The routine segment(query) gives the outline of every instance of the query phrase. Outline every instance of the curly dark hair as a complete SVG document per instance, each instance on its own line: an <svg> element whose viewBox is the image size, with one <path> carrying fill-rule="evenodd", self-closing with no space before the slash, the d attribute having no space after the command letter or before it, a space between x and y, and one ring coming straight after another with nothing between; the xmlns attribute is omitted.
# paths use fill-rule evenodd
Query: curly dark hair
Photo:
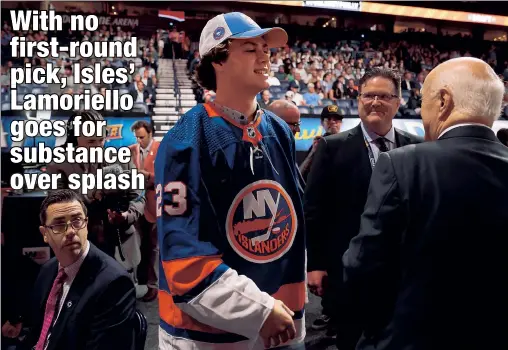
<svg viewBox="0 0 508 350"><path fill-rule="evenodd" d="M197 64L195 72L195 78L199 85L204 88L210 90L216 91L216 76L214 68L212 63L221 63L226 61L229 55L229 49L231 40L227 40L222 43L218 45L207 54L201 58L201 61Z"/></svg>
<svg viewBox="0 0 508 350"><path fill-rule="evenodd" d="M358 87L360 94L363 85L368 81L374 78L378 77L382 77L392 81L393 84L397 93L397 95L401 96L401 77L398 71L389 68L381 67L374 67L366 72L362 77L359 82Z"/></svg>

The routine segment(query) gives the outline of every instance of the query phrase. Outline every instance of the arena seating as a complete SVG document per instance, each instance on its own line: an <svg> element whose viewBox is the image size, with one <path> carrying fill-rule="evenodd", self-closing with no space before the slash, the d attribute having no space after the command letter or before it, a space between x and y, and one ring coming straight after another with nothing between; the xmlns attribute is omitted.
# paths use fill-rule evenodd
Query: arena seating
<svg viewBox="0 0 508 350"><path fill-rule="evenodd" d="M159 82L157 90L156 104L153 110L154 113L152 117L155 125L155 135L156 139L161 139L167 131L171 129L181 115L189 110L197 104L192 88L192 83L188 78L185 65L187 61L181 60L159 59Z"/></svg>

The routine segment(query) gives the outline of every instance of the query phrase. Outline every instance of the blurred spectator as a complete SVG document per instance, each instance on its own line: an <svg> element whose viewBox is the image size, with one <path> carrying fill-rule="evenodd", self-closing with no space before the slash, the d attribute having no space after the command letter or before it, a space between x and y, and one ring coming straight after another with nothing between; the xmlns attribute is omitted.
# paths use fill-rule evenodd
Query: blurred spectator
<svg viewBox="0 0 508 350"><path fill-rule="evenodd" d="M334 101L339 99L343 99L346 98L345 91L346 93L346 90L345 79L343 75L339 76L337 80L333 83L332 88L329 92L328 97L330 99Z"/></svg>
<svg viewBox="0 0 508 350"><path fill-rule="evenodd" d="M153 95L148 88L146 88L144 83L142 81L138 81L136 84L136 89L129 93L131 94L133 98L135 103L144 103L151 104L155 103L155 100Z"/></svg>
<svg viewBox="0 0 508 350"><path fill-rule="evenodd" d="M141 80L147 88L152 88L152 79L150 76L150 71L146 69L142 72ZM155 75L151 76L154 77L155 77Z"/></svg>
<svg viewBox="0 0 508 350"><path fill-rule="evenodd" d="M401 89L404 91L410 91L416 88L416 84L412 79L412 74L411 72L408 72L404 73L404 78L401 82Z"/></svg>
<svg viewBox="0 0 508 350"><path fill-rule="evenodd" d="M196 66L200 61L199 51L197 50L195 50L193 54L193 56L189 63L188 68L190 73L193 74L194 71Z"/></svg>
<svg viewBox="0 0 508 350"><path fill-rule="evenodd" d="M186 59L189 57L190 51L191 41L184 31L181 31L179 37L179 42L181 43L182 51L182 57L180 57Z"/></svg>
<svg viewBox="0 0 508 350"><path fill-rule="evenodd" d="M280 80L284 80L286 79L286 75L284 66L279 66L279 68L277 72L273 75L280 81Z"/></svg>
<svg viewBox="0 0 508 350"><path fill-rule="evenodd" d="M304 102L305 100L305 105L312 107L322 105L321 98L315 90L315 86L312 82L307 85L308 92L306 92L303 96Z"/></svg>
<svg viewBox="0 0 508 350"><path fill-rule="evenodd" d="M259 106L263 109L267 109L271 102L272 101L271 98L269 90L266 89L261 92L261 97L258 101Z"/></svg>
<svg viewBox="0 0 508 350"><path fill-rule="evenodd" d="M294 92L292 91L288 91L286 92L284 97L286 101L289 101L296 105L296 104L293 99L294 99Z"/></svg>
<svg viewBox="0 0 508 350"><path fill-rule="evenodd" d="M422 101L421 100L420 89L414 88L411 91L411 95L408 100L407 104L407 108L414 110L418 115L421 109L421 105Z"/></svg>
<svg viewBox="0 0 508 350"><path fill-rule="evenodd" d="M2 65L1 70L0 84L2 88L9 89L10 87L10 71L7 66L3 66Z"/></svg>
<svg viewBox="0 0 508 350"><path fill-rule="evenodd" d="M351 99L356 99L358 96L358 92L355 88L355 83L353 79L349 79L347 85L344 95L345 97Z"/></svg>
<svg viewBox="0 0 508 350"><path fill-rule="evenodd" d="M312 165L312 161L315 153L317 149L318 143L321 138L339 133L341 128L342 122L344 116L340 112L338 106L334 105L331 105L324 107L321 113L321 125L324 130L324 134L321 136L314 137L313 144L308 151L305 159L302 163L299 168L304 179L306 182Z"/></svg>
<svg viewBox="0 0 508 350"><path fill-rule="evenodd" d="M293 80L290 84L290 88L294 95L293 98L293 102L298 106L304 106L305 104L305 102L303 96L298 92L299 90L298 84L294 81Z"/></svg>
<svg viewBox="0 0 508 350"><path fill-rule="evenodd" d="M425 79L425 75L423 73L419 73L417 76L416 82L415 83L415 87L419 90L421 90L423 88L423 84Z"/></svg>
<svg viewBox="0 0 508 350"><path fill-rule="evenodd" d="M145 61L143 67L139 69L139 73L141 77L144 77L145 75L145 70L149 71L148 72L148 77L151 77L156 75L156 74L155 70L152 68L150 62L146 61Z"/></svg>
<svg viewBox="0 0 508 350"><path fill-rule="evenodd" d="M323 80L321 84L322 85L323 93L326 95L324 96L328 96L330 91L332 90L334 84L332 80L332 74L330 73L326 73L323 78Z"/></svg>
<svg viewBox="0 0 508 350"><path fill-rule="evenodd" d="M303 89L307 84L306 81L305 81L301 78L301 74L295 70L294 77L294 81L297 85L299 90Z"/></svg>
<svg viewBox="0 0 508 350"><path fill-rule="evenodd" d="M274 76L274 72L272 71L270 71L269 74L270 75L267 81L268 81L269 85L272 86L280 86L280 83L279 79Z"/></svg>

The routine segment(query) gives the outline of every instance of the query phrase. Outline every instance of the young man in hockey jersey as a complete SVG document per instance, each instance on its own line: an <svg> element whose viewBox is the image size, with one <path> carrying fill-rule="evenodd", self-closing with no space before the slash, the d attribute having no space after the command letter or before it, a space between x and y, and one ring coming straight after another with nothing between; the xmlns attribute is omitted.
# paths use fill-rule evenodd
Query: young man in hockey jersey
<svg viewBox="0 0 508 350"><path fill-rule="evenodd" d="M282 349L303 349L305 333L304 317L305 289L305 250L303 212L295 159L294 139L288 126L272 113L258 108L256 94L267 88L270 69L269 48L285 46L288 34L281 28L261 29L253 20L241 13L226 13L211 19L202 31L199 47L201 59L196 71L198 81L205 88L216 92L216 101L198 105L184 115L161 143L155 164L158 228L161 262L159 302L160 314L159 349L249 350L276 347Z"/></svg>

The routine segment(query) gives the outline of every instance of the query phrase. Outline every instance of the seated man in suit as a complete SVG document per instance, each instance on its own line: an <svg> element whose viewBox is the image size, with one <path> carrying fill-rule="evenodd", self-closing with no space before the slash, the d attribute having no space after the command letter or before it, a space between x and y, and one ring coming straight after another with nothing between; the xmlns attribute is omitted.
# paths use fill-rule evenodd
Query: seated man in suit
<svg viewBox="0 0 508 350"><path fill-rule="evenodd" d="M417 88L417 86L415 82L413 81L411 72L405 72L404 77L404 78L401 83L401 89L404 91L410 91ZM418 90L420 89L419 87Z"/></svg>
<svg viewBox="0 0 508 350"><path fill-rule="evenodd" d="M449 350L454 349L482 350L487 349L508 349L506 333L508 326L508 286L505 279L508 274L508 261L506 250L508 243L508 148L502 145L491 128L499 116L504 90L503 84L488 64L476 58L466 57L445 61L428 75L423 88L422 118L427 142L398 149L380 155L373 173L358 235L353 238L344 257L345 283L363 329L363 336L355 349Z"/></svg>
<svg viewBox="0 0 508 350"><path fill-rule="evenodd" d="M40 214L41 223L40 230L46 243L50 244L55 256L42 267L35 285L30 326L31 331L24 344L28 349L35 346L35 350L64 350L133 349L135 332L135 288L129 276L117 262L90 243L87 239L87 212L86 207L78 195L70 190L59 190L50 193L42 203Z"/></svg>

